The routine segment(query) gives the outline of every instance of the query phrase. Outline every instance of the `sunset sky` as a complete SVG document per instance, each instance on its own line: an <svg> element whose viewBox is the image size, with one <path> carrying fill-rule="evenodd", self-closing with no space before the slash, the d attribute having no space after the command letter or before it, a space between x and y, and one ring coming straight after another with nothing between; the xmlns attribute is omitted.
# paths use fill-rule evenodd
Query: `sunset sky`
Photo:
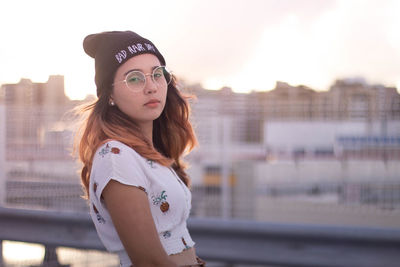
<svg viewBox="0 0 400 267"><path fill-rule="evenodd" d="M53 0L49 1L16 0L0 2L0 83L16 83L22 77L29 78L35 82L45 82L50 74L64 74L67 96L76 99L95 93L94 78L94 61L83 52L82 45L83 38L90 33L112 30L132 30L153 41L166 58L167 64L177 75L191 83L200 82L207 89L217 89L223 86L230 86L236 91L271 90L277 80L287 82L293 85L304 84L318 90L326 90L335 79L349 77L363 77L370 83L379 83L400 88L400 1L394 0L213 0L91 1Z"/></svg>

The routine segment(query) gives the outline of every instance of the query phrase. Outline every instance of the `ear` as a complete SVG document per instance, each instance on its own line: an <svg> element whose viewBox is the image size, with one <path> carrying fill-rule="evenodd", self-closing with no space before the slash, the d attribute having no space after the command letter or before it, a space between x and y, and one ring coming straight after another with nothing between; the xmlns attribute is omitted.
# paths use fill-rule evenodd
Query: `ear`
<svg viewBox="0 0 400 267"><path fill-rule="evenodd" d="M109 100L113 100L114 102L114 87L113 90L112 89L109 96Z"/></svg>
<svg viewBox="0 0 400 267"><path fill-rule="evenodd" d="M111 106L115 106L115 102L114 102L112 94L111 94L109 98L108 104Z"/></svg>

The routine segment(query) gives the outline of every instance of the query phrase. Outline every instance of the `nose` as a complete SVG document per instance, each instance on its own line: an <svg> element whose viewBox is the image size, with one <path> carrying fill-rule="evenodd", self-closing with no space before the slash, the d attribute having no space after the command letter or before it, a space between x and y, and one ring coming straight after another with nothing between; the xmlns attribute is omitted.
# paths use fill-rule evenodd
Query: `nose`
<svg viewBox="0 0 400 267"><path fill-rule="evenodd" d="M145 94L155 93L157 90L157 86L155 82L153 80L151 75L149 74L150 75L146 75L146 81L144 90Z"/></svg>

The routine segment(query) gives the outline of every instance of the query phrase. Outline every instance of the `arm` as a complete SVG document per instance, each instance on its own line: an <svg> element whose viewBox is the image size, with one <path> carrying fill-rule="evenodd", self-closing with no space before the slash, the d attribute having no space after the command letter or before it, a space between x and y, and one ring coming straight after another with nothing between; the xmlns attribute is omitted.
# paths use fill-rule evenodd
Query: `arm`
<svg viewBox="0 0 400 267"><path fill-rule="evenodd" d="M152 217L148 200L145 192L135 187L122 184L112 179L104 189L102 193L112 220L124 247L132 262L137 266L149 266L176 267L177 265L170 260L161 243Z"/></svg>

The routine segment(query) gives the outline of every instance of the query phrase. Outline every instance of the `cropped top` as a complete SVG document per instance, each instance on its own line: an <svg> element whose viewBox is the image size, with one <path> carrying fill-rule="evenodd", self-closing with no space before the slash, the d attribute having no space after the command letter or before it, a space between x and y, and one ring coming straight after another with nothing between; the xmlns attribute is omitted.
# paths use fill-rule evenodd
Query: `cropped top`
<svg viewBox="0 0 400 267"><path fill-rule="evenodd" d="M90 214L96 228L99 237L107 250L118 254L122 267L131 266L132 264L127 254L115 228L109 213L102 198L102 192L108 182L112 179L123 184L137 187L146 193L150 204L151 213L162 245L168 255L179 253L195 245L188 231L186 222L189 216L191 205L191 192L178 176L172 168L163 166L138 154L134 149L118 141L111 140L99 147L94 156L90 177L89 192L90 210Z"/></svg>

